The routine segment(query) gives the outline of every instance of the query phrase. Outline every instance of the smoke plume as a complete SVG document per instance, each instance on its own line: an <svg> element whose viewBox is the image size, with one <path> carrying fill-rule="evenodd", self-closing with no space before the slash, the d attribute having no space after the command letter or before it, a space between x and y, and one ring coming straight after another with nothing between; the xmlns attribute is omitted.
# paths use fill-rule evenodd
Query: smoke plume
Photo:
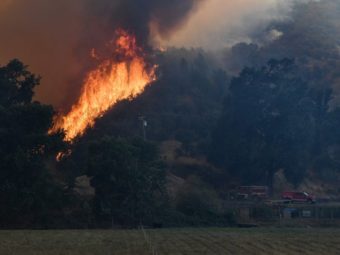
<svg viewBox="0 0 340 255"><path fill-rule="evenodd" d="M136 35L138 43L144 47L149 46L151 30L162 38L169 37L172 32L182 25L202 0L138 0L71 0L55 0L51 1L41 0L1 0L0 5L0 31L1 35L0 46L0 64L4 64L12 58L18 58L30 66L30 70L41 75L43 85L38 88L36 98L43 102L52 104L58 107L69 105L77 95L81 81L82 73L87 67L91 49L101 50L112 39L117 28L123 28Z"/></svg>
<svg viewBox="0 0 340 255"><path fill-rule="evenodd" d="M203 0L138 0L115 0L117 1L107 0L93 1L89 0L89 5L88 14L92 15L90 22L95 22L95 28L98 32L98 25L99 25L109 33L113 28L120 27L126 30L134 33L137 37L137 41L141 44L147 44L150 37L150 26L153 26L154 30L162 37L166 37L168 36L181 25L182 25L188 16ZM99 20L101 24L97 24Z"/></svg>
<svg viewBox="0 0 340 255"><path fill-rule="evenodd" d="M230 46L241 41L245 42L250 40L250 34L259 29L266 26L270 22L274 20L281 20L289 18L293 0L239 0L235 1L229 0L207 0L201 7L191 18L189 22L182 28L168 41L163 41L160 39L161 44L170 46L183 47L200 47L208 49L219 49L223 47Z"/></svg>
<svg viewBox="0 0 340 255"><path fill-rule="evenodd" d="M106 45L113 37L117 28L122 28L136 35L138 43L146 49L153 46L168 46L218 48L246 38L250 31L260 24L272 19L286 16L290 0L284 1L274 0L150 0L31 0L0 0L0 64L4 64L12 58L18 58L28 65L33 72L39 74L43 77L42 84L36 92L36 98L45 103L50 103L59 108L67 108L77 98L82 81L84 72L88 70L93 60L90 56L91 49L104 50Z"/></svg>

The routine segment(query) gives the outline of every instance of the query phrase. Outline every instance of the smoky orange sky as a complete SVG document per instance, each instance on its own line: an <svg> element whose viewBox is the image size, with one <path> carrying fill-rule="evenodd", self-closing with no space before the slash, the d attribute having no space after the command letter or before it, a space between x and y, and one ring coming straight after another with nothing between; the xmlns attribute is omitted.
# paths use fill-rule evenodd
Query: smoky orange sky
<svg viewBox="0 0 340 255"><path fill-rule="evenodd" d="M80 0L61 0L55 1L51 4L52 1L40 0L8 0L0 4L0 31L1 35L0 46L0 64L4 64L11 59L15 58L19 59L29 66L31 71L42 76L41 84L37 89L36 94L36 98L46 103L52 104L58 107L63 103L65 97L67 97L67 91L72 85L72 79L77 76L81 66L77 61L75 54L81 22L81 10L79 7ZM29 1L29 5L25 3Z"/></svg>
<svg viewBox="0 0 340 255"><path fill-rule="evenodd" d="M83 35L86 31L88 23L94 17L85 17L84 4L85 0L0 0L0 31L1 35L0 46L0 65L6 64L10 59L17 58L29 66L31 71L42 76L41 84L36 91L36 99L45 103L52 104L57 108L64 106L68 99L74 97L75 93L79 92L79 87L82 82L82 71L86 64L79 55L79 50L83 45ZM165 39L153 34L149 41L165 46L194 47L201 47L215 49L229 44L235 41L246 39L248 30L255 24L282 14L282 6L277 4L281 0L206 0L191 15L171 36ZM115 4L112 0L111 6Z"/></svg>

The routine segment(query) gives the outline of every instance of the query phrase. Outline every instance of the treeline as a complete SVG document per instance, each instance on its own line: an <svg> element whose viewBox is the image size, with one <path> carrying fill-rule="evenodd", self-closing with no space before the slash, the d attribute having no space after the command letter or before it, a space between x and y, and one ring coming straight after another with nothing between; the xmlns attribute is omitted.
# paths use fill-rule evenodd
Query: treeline
<svg viewBox="0 0 340 255"><path fill-rule="evenodd" d="M265 66L259 69L253 68L247 68L242 71L239 77L232 79L229 92L225 100L222 115L213 134L212 144L209 154L210 160L227 171L232 178L238 178L242 184L264 184L272 188L274 174L282 168L288 181L296 186L300 184L307 176L309 169L319 174L327 169L329 174L328 183L340 167L338 153L340 146L340 135L336 130L339 124L340 116L340 108L330 108L332 97L332 90L328 88L313 88L303 77L299 72L299 67L291 60L285 59L280 61L272 60Z"/></svg>
<svg viewBox="0 0 340 255"><path fill-rule="evenodd" d="M284 170L289 181L297 186L309 175L314 175L314 178L329 183L336 183L339 179L339 160L338 156L339 144L339 135L336 130L338 120L340 63L339 41L340 29L339 23L340 5L337 1L331 0L321 1L314 1L303 3L295 3L290 20L274 21L263 30L252 35L252 43L239 43L225 50L222 54L226 68L234 73L240 73L238 78L233 79L230 86L230 90L225 100L223 114L214 132L214 142L209 156L212 161L221 166L230 169L232 176L238 175L246 184L257 182L272 185L273 174L280 168ZM230 137L230 141L217 141L222 134L224 126L226 135ZM230 132L230 128L235 125L243 128L232 131L240 139L237 143L235 137ZM220 154L221 158L214 154L222 150L215 150L214 145L228 151ZM237 161L231 157L240 157L241 165L235 165ZM272 59L287 59L282 61L272 61ZM240 174L241 169L249 174ZM244 70L244 65L249 67Z"/></svg>

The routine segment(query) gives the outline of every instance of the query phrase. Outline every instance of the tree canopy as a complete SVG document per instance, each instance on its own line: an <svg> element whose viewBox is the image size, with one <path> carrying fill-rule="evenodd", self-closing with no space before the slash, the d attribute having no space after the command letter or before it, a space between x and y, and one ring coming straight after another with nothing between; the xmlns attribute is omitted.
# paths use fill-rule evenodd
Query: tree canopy
<svg viewBox="0 0 340 255"><path fill-rule="evenodd" d="M4 225L19 224L20 221L26 222L42 220L47 209L55 208L58 204L58 190L46 168L46 160L55 154L62 144L62 138L60 134L52 136L48 135L48 131L51 126L54 113L53 108L33 101L34 88L39 84L39 78L27 70L27 67L17 60L13 60L7 65L0 68L0 183L0 201L1 205L0 212L0 224Z"/></svg>
<svg viewBox="0 0 340 255"><path fill-rule="evenodd" d="M319 127L326 124L325 119L328 114L327 110L320 112L319 91L315 91L300 77L298 69L292 60L284 59L280 61L276 60L269 61L267 65L260 69L250 68L244 69L238 77L232 80L229 94L226 98L222 115L213 136L210 158L214 163L226 169L230 175L240 179L246 184L256 183L272 185L273 174L280 169L284 169L288 179L296 184L302 181L308 168L312 167L311 160L314 146L321 131Z"/></svg>

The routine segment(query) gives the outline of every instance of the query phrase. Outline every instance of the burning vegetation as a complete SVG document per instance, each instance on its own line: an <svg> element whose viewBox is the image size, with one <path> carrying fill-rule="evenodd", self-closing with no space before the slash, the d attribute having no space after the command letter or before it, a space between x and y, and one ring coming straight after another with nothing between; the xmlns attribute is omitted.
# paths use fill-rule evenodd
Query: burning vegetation
<svg viewBox="0 0 340 255"><path fill-rule="evenodd" d="M143 49L137 46L136 39L133 35L119 28L116 32L116 40L108 45L113 48L111 57L103 59L96 69L89 72L85 79L80 97L69 113L57 117L54 125L50 132L53 133L59 130L65 130L65 141L71 141L78 136L83 134L87 128L93 126L96 119L102 116L106 111L112 107L118 102L125 99L131 99L143 92L146 86L156 79L155 70L155 66L148 66L145 60ZM92 56L96 58L95 51L92 51Z"/></svg>

